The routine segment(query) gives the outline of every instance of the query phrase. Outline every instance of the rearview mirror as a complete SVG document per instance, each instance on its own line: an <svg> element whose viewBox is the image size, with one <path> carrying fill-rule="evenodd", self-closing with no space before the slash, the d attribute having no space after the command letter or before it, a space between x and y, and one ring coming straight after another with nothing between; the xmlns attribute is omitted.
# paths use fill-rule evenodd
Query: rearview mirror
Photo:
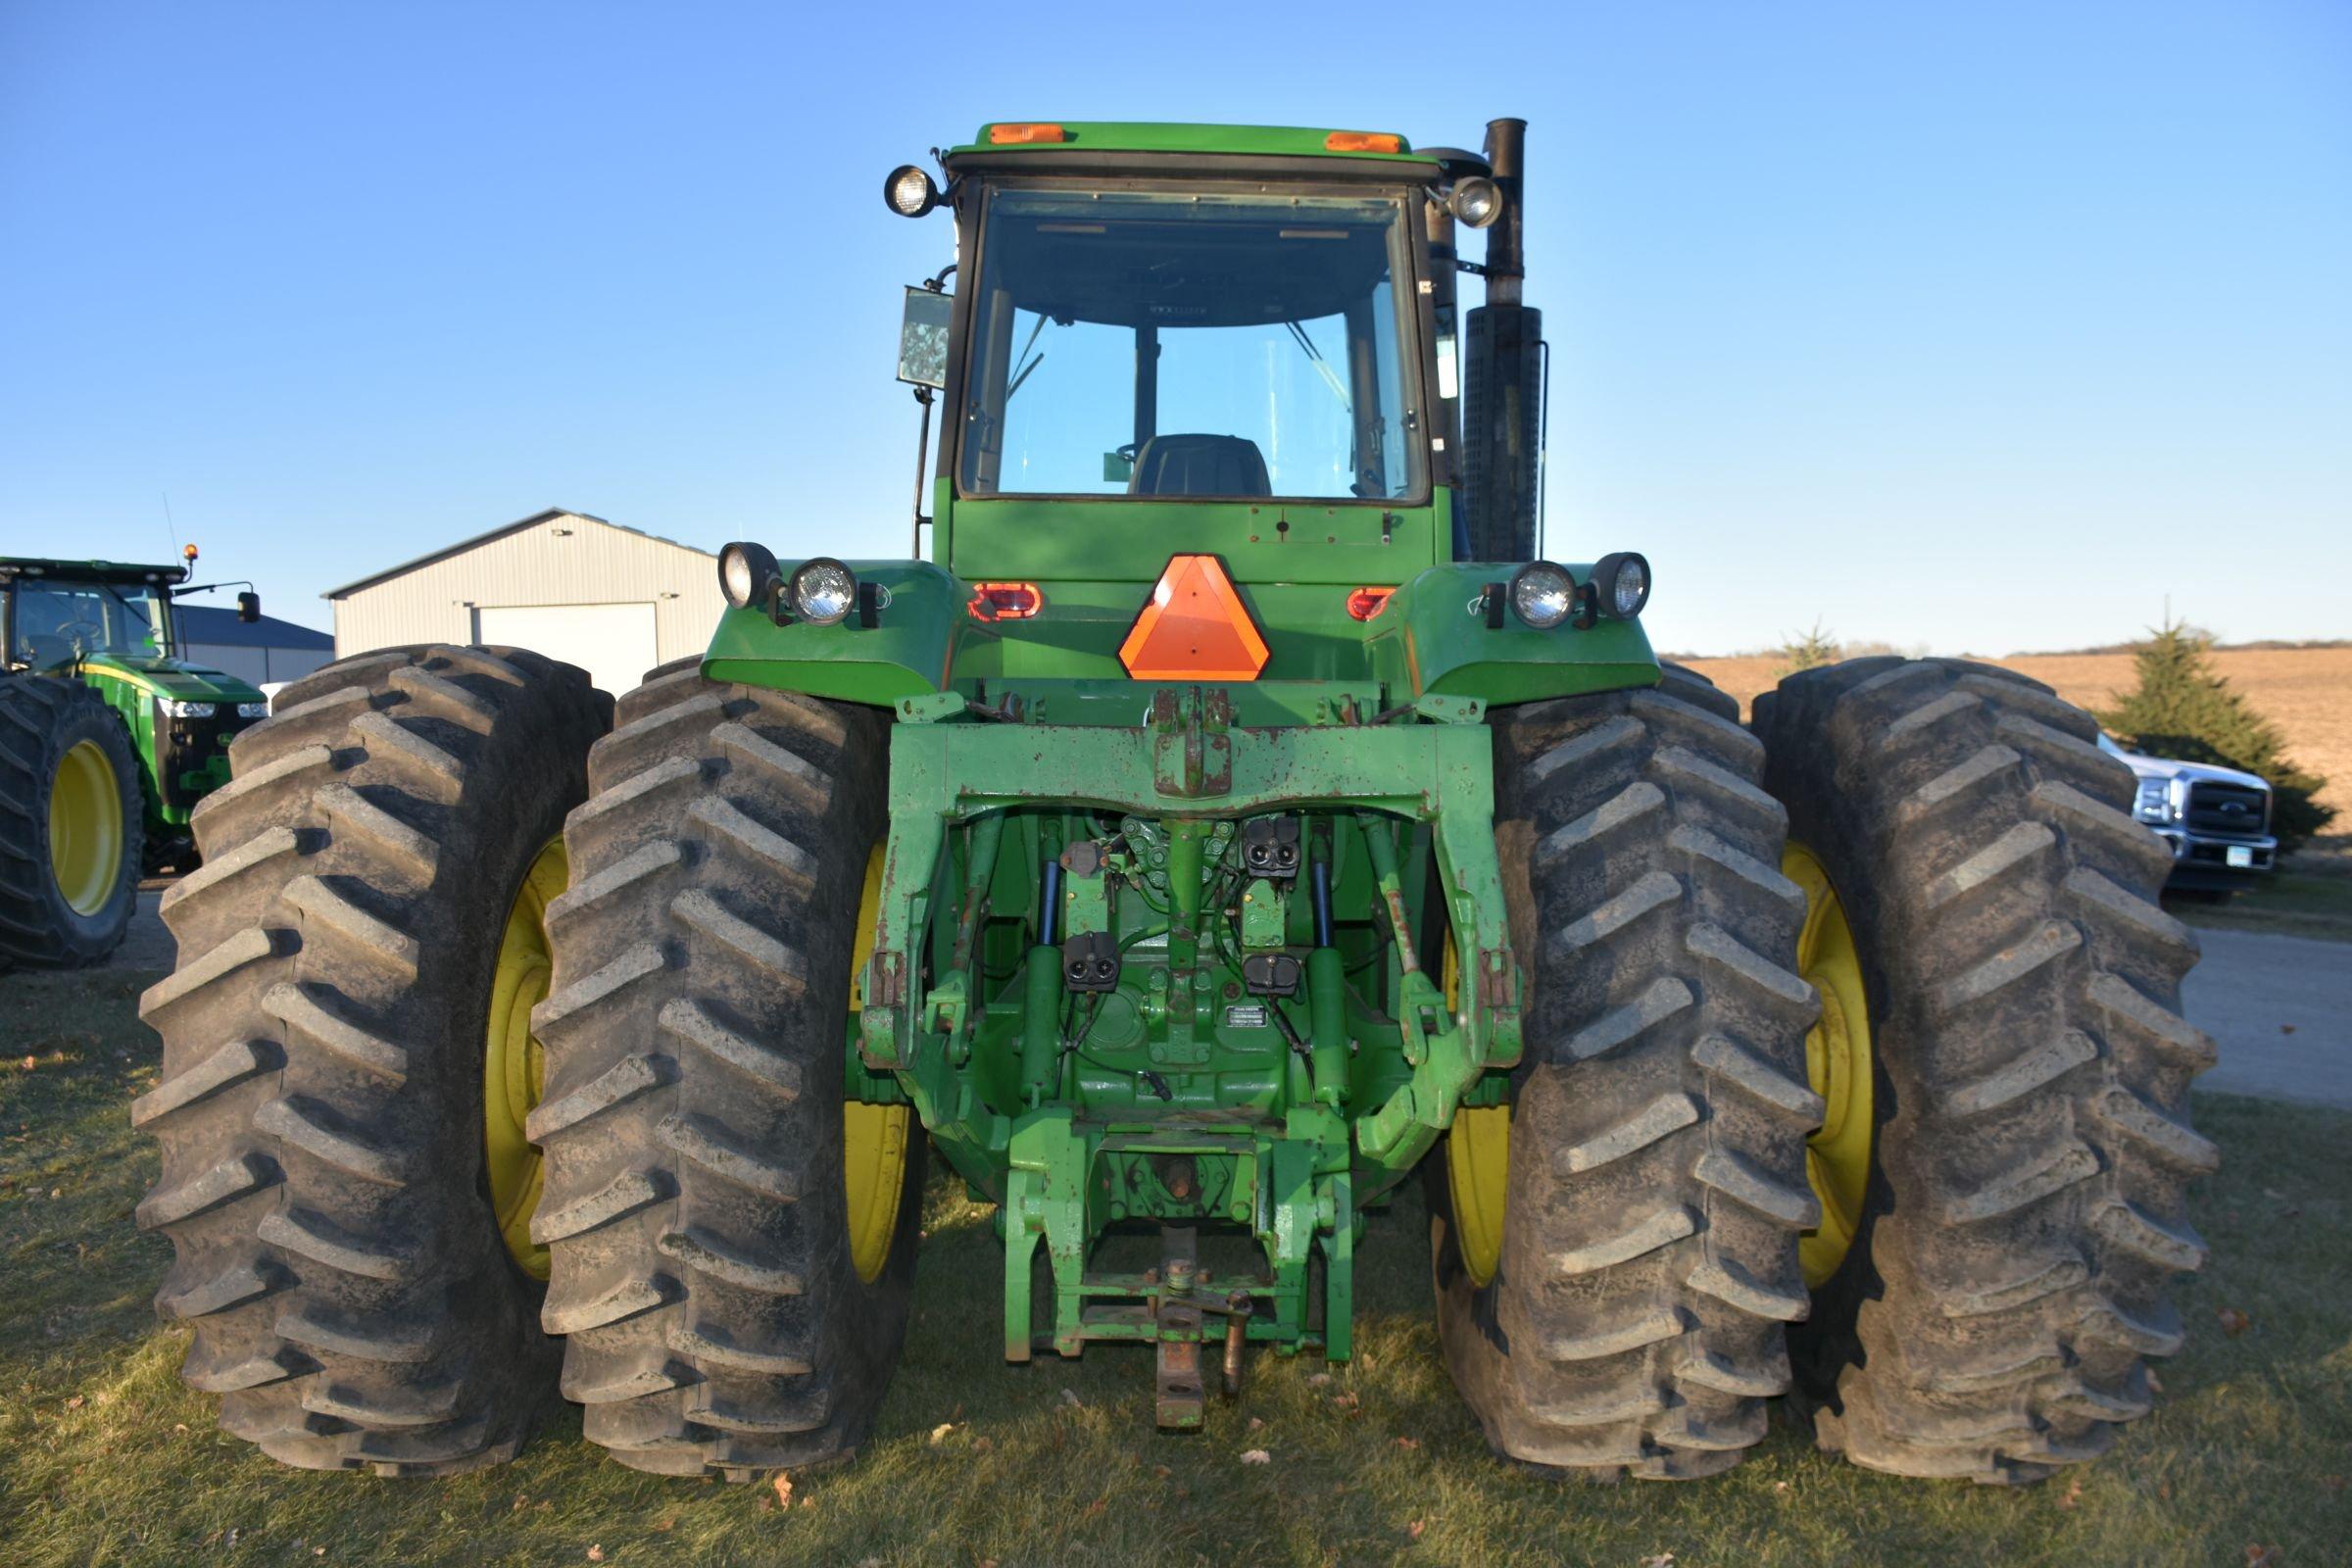
<svg viewBox="0 0 2352 1568"><path fill-rule="evenodd" d="M242 591L237 594L237 618L241 623L257 623L261 618L261 601L258 592Z"/></svg>
<svg viewBox="0 0 2352 1568"><path fill-rule="evenodd" d="M945 389L953 295L911 286L906 290L897 378L904 382L940 389Z"/></svg>

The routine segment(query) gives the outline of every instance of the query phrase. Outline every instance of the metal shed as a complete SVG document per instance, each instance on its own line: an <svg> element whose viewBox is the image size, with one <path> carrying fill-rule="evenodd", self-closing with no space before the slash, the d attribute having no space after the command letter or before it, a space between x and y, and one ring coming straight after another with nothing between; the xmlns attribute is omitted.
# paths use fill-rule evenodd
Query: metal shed
<svg viewBox="0 0 2352 1568"><path fill-rule="evenodd" d="M258 687L292 681L317 669L334 658L335 640L325 633L265 614L258 622L242 622L233 609L182 603L172 609L181 658L243 679Z"/></svg>
<svg viewBox="0 0 2352 1568"><path fill-rule="evenodd" d="M345 657L376 648L436 641L525 647L587 669L597 685L617 695L634 687L647 668L705 649L723 607L712 554L569 510L549 509L326 592L334 611L336 656Z"/></svg>

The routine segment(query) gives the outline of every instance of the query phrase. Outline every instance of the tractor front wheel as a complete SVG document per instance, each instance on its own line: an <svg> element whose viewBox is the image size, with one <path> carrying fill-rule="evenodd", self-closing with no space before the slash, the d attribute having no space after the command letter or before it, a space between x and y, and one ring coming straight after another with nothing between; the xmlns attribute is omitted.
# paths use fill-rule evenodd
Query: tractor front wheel
<svg viewBox="0 0 2352 1568"><path fill-rule="evenodd" d="M2024 1482L2104 1450L2118 1425L2148 1410L2152 1385L2140 1358L2177 1349L2183 1331L2164 1293L2171 1273L2199 1266L2204 1250L2184 1217L2185 1183L2216 1165L2215 1148L2187 1126L2186 1090L2214 1048L2179 1014L2179 982L2197 953L2194 937L2154 902L2172 858L2160 840L2130 817L2131 773L2096 747L2094 720L2036 683L1995 666L1876 658L1797 673L1758 701L1753 726L1768 750L1767 782L1790 812L1790 867L1810 897L1801 964L1826 1001L1809 1052L1813 1085L1828 1103L1808 1163L1825 1217L1802 1245L1815 1308L1791 1342L1821 1444L1872 1468L1909 1475Z"/></svg>
<svg viewBox="0 0 2352 1568"><path fill-rule="evenodd" d="M555 988L536 1015L550 1057L548 1095L529 1131L547 1149L548 1182L532 1234L553 1252L546 1328L566 1337L564 1392L586 1406L585 1433L628 1466L664 1474L750 1474L848 1457L868 1434L904 1339L912 1279L924 1145L908 1106L849 1102L844 1094L855 974L879 895L886 727L874 711L705 679L692 660L658 670L620 703L619 723L591 759L592 796L565 827L575 881L550 908Z"/></svg>
<svg viewBox="0 0 2352 1568"><path fill-rule="evenodd" d="M74 968L102 960L122 943L134 910L143 833L143 808L137 762L122 722L94 690L77 682L33 675L0 675L0 963Z"/></svg>

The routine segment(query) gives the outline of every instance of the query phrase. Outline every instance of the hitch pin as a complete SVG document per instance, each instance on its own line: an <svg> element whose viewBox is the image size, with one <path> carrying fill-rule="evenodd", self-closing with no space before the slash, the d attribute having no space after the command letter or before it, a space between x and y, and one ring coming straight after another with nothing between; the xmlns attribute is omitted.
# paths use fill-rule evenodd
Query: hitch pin
<svg viewBox="0 0 2352 1568"><path fill-rule="evenodd" d="M1223 1365L1223 1387L1227 1397L1238 1397L1242 1388L1243 1362L1247 1324L1253 1310L1253 1299L1246 1291L1237 1291L1228 1296Z"/></svg>

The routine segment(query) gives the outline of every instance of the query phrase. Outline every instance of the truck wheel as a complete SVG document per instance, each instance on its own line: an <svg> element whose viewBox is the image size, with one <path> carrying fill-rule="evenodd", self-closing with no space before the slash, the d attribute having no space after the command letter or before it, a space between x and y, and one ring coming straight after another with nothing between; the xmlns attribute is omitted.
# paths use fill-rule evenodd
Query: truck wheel
<svg viewBox="0 0 2352 1568"><path fill-rule="evenodd" d="M2183 1216L2186 1182L2216 1166L2217 1151L2186 1123L2187 1083L2213 1059L2213 1046L2179 1015L2179 983L2197 954L2193 936L2153 902L2172 860L2162 842L2128 816L2132 774L2094 746L2095 722L2040 685L1999 668L1954 661L1871 659L1799 673L1757 702L1754 727L1768 747L1767 782L1791 814L1791 869L1811 893L1804 964L1829 1004L1809 1047L1814 1085L1829 1104L1809 1164L1827 1215L1803 1250L1816 1308L1791 1345L1822 1446L1872 1469L2018 1483L2104 1451L2118 1423L2147 1412L2151 1386L2140 1357L2178 1349L2182 1326L2164 1296L2170 1274L2199 1266L2205 1250Z"/></svg>
<svg viewBox="0 0 2352 1568"><path fill-rule="evenodd" d="M849 1457L869 1432L905 1335L919 1213L923 1144L908 1108L848 1102L844 1083L853 982L873 925L885 809L885 726L875 712L755 688L707 682L692 660L658 670L620 704L619 724L591 757L592 796L565 827L577 880L550 911L556 987L536 1015L550 1060L549 1098L530 1128L548 1152L548 1194L533 1230L554 1255L544 1324L566 1338L564 1393L586 1406L585 1432L625 1464L662 1474L751 1473Z"/></svg>
<svg viewBox="0 0 2352 1568"><path fill-rule="evenodd" d="M122 721L95 691L78 683L32 675L0 676L0 964L74 967L96 963L120 947L134 909L144 836L138 764Z"/></svg>
<svg viewBox="0 0 2352 1568"><path fill-rule="evenodd" d="M1514 944L1528 969L1525 1054L1511 1106L1461 1112L1430 1176L1441 1340L1455 1380L1498 1452L1537 1463L1680 1479L1728 1469L1767 1429L1766 1399L1789 1384L1783 1326L1807 1310L1794 1243L1817 1214L1803 1176L1804 1140L1822 1105L1803 1081L1803 1042L1816 1001L1792 968L1803 895L1779 871L1785 813L1757 785L1764 749L1737 723L1737 706L1697 676L1668 665L1659 688L1530 705L1500 717L1495 738L1497 820Z"/></svg>
<svg viewBox="0 0 2352 1568"><path fill-rule="evenodd" d="M502 1236L498 1204L514 1202L512 1084L528 1100L533 1051L516 1024L546 970L532 961L537 907L564 883L559 834L564 811L585 795L588 746L610 724L611 705L580 670L521 651L430 647L375 653L327 666L285 690L275 715L235 739L232 781L203 800L193 817L205 863L167 892L163 908L181 955L176 972L145 993L140 1009L166 1043L163 1082L133 1103L132 1122L160 1141L163 1173L136 1217L171 1236L176 1255L156 1306L195 1331L182 1376L222 1399L220 1425L292 1466L440 1475L512 1457L555 1391L555 1353L538 1329L539 1283Z"/></svg>

